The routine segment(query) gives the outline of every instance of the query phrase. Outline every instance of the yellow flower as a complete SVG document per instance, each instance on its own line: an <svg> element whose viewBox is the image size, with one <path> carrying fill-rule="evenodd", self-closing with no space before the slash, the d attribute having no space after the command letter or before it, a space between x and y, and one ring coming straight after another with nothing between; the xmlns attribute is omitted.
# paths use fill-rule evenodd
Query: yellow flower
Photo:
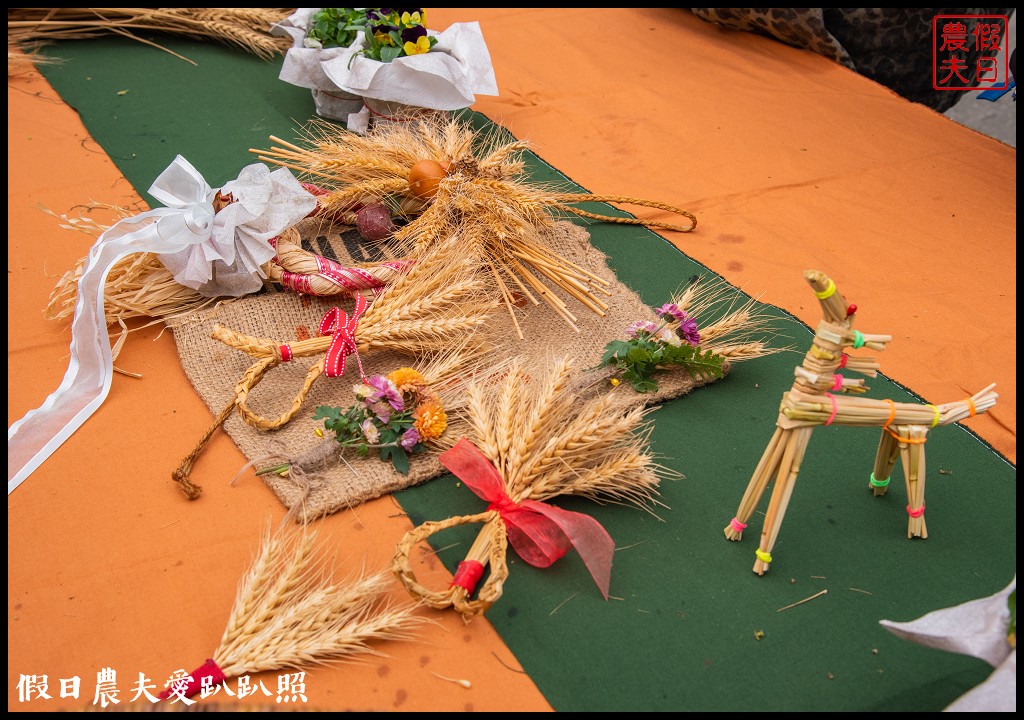
<svg viewBox="0 0 1024 720"><path fill-rule="evenodd" d="M403 12L401 18L401 23L407 27L424 24L423 15L419 12L415 12L411 14L407 12Z"/></svg>
<svg viewBox="0 0 1024 720"><path fill-rule="evenodd" d="M417 392L425 386L426 382L422 375L415 369L408 367L403 367L389 373L387 377L402 394Z"/></svg>
<svg viewBox="0 0 1024 720"><path fill-rule="evenodd" d="M447 418L442 404L437 400L426 401L417 407L413 414L414 420L414 426L424 441L439 438L447 426Z"/></svg>
<svg viewBox="0 0 1024 720"><path fill-rule="evenodd" d="M405 54L409 56L428 52L430 49L430 43L428 37L422 36L416 40L415 44L411 42L406 42L404 45Z"/></svg>
<svg viewBox="0 0 1024 720"><path fill-rule="evenodd" d="M382 45L394 46L394 42L390 35L381 31L377 31L373 33L375 37Z"/></svg>

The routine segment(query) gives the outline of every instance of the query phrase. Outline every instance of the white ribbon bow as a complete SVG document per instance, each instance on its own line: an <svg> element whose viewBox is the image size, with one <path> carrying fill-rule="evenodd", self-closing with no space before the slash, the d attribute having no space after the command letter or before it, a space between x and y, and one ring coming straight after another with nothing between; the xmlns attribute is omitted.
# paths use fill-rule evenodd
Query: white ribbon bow
<svg viewBox="0 0 1024 720"><path fill-rule="evenodd" d="M8 428L8 490L9 494L57 449L104 402L111 385L113 367L104 308L104 287L111 268L127 254L152 252L170 258L182 253L186 258L215 239L215 212L212 202L215 194L199 172L180 155L154 182L149 192L166 205L120 221L103 233L90 250L78 287L78 299L72 324L69 367L59 388L41 405ZM287 199L288 211L263 213L263 208L280 209L267 192L257 213L238 204L241 215L230 224L230 236L243 235L241 226L266 215L275 215L273 224L254 222L248 240L263 242L272 257L274 251L265 241L315 208L316 199L304 191L293 177L281 178L260 165L264 172L246 167L258 182L248 184L263 187L287 186L297 197ZM248 274L257 259L242 250L227 252L221 243L221 253L212 253L232 271L241 258ZM198 269L199 275L214 276L210 267Z"/></svg>

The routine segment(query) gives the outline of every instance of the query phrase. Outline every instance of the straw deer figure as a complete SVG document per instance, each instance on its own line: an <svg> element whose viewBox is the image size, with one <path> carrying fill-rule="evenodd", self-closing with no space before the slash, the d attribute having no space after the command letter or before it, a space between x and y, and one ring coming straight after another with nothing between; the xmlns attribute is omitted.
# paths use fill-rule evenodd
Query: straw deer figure
<svg viewBox="0 0 1024 720"><path fill-rule="evenodd" d="M848 305L831 278L818 271L807 271L804 275L819 300L824 315L803 362L795 368L795 380L791 389L784 393L775 430L753 474L735 515L723 531L727 539L739 541L769 482L775 478L753 570L763 576L772 561L771 551L776 541L813 428L832 425L881 428L882 432L869 485L875 496L885 495L898 456L901 460L907 488L908 537L928 538L925 522L925 442L930 428L948 425L989 410L998 398L993 384L973 396L960 401L939 405L908 403L852 397L867 390L862 379L849 379L838 373L845 369L875 378L879 366L873 358L848 356L844 348L883 350L892 336L864 334L852 328L857 307Z"/></svg>

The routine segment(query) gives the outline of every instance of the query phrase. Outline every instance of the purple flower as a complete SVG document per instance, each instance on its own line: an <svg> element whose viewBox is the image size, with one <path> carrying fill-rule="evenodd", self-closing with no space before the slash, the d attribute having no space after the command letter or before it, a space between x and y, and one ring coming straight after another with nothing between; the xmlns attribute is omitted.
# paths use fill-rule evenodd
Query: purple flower
<svg viewBox="0 0 1024 720"><path fill-rule="evenodd" d="M405 431L398 441L399 446L408 452L411 452L413 448L421 439L419 432L414 426Z"/></svg>
<svg viewBox="0 0 1024 720"><path fill-rule="evenodd" d="M419 25L411 28L403 28L401 31L401 37L403 42L410 42L415 44L420 37L427 37L427 31L425 27Z"/></svg>
<svg viewBox="0 0 1024 720"><path fill-rule="evenodd" d="M641 320L633 322L627 329L626 332L630 337L636 337L638 333L643 332L649 335L653 334L658 330L658 326L655 322Z"/></svg>
<svg viewBox="0 0 1024 720"><path fill-rule="evenodd" d="M401 411L405 408L401 392L397 388L386 376L378 374L369 378L365 384L353 385L353 391L357 398L361 400L381 421L386 423L390 418L392 411Z"/></svg>
<svg viewBox="0 0 1024 720"><path fill-rule="evenodd" d="M701 338L695 319L684 316L677 330L678 335L693 346L697 346L700 342Z"/></svg>
<svg viewBox="0 0 1024 720"><path fill-rule="evenodd" d="M656 311L661 318L667 321L677 321L681 323L688 318L686 314L676 303L667 303L656 309Z"/></svg>

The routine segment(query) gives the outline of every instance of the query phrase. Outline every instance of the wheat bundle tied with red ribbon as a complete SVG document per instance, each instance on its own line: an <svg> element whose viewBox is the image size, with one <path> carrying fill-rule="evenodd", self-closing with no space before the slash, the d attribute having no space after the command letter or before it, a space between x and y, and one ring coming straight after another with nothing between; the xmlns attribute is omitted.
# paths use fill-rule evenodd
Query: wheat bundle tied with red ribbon
<svg viewBox="0 0 1024 720"><path fill-rule="evenodd" d="M570 358L554 360L549 368L528 371L520 360L514 360L501 383L473 384L468 389L467 417L471 432L439 457L441 461L465 485L489 505L479 513L422 524L406 534L397 547L392 569L410 594L436 608L452 607L468 616L485 612L501 595L508 572L506 554L509 543L525 562L547 568L573 548L579 553L604 596L608 597L614 541L595 519L582 513L570 512L545 502L558 496L575 495L647 506L656 503L658 485L670 472L658 465L646 447L645 408L623 403L612 394L593 395L573 376ZM471 523L484 524L449 588L434 592L418 582L410 561L410 551L417 543L444 529ZM491 573L476 591L489 564Z"/></svg>
<svg viewBox="0 0 1024 720"><path fill-rule="evenodd" d="M317 533L305 526L289 530L283 522L279 530L265 533L258 553L241 582L223 635L211 658L159 695L162 700L184 699L213 688L228 678L241 677L248 674L347 659L362 653L381 654L374 646L380 642L410 639L426 619L415 614L416 605L396 602L389 594L393 582L385 572L358 574L343 580L335 580L320 558L323 554L317 543Z"/></svg>
<svg viewBox="0 0 1024 720"><path fill-rule="evenodd" d="M454 352L467 364L489 350L490 342L482 331L497 302L487 293L477 258L455 237L423 257L373 302L358 294L351 312L334 307L320 320L318 337L294 341L248 336L220 326L214 328L211 337L256 359L236 385L230 400L192 451L172 475L190 499L198 497L200 489L187 479L196 458L216 430L235 410L249 426L262 430L274 430L291 421L300 410L315 381L322 375L340 379L351 365L356 365L361 380L366 381L361 355L377 349L395 351L419 357ZM269 371L296 358L322 355L309 369L303 383L286 410L276 418L267 418L249 408L248 396Z"/></svg>

